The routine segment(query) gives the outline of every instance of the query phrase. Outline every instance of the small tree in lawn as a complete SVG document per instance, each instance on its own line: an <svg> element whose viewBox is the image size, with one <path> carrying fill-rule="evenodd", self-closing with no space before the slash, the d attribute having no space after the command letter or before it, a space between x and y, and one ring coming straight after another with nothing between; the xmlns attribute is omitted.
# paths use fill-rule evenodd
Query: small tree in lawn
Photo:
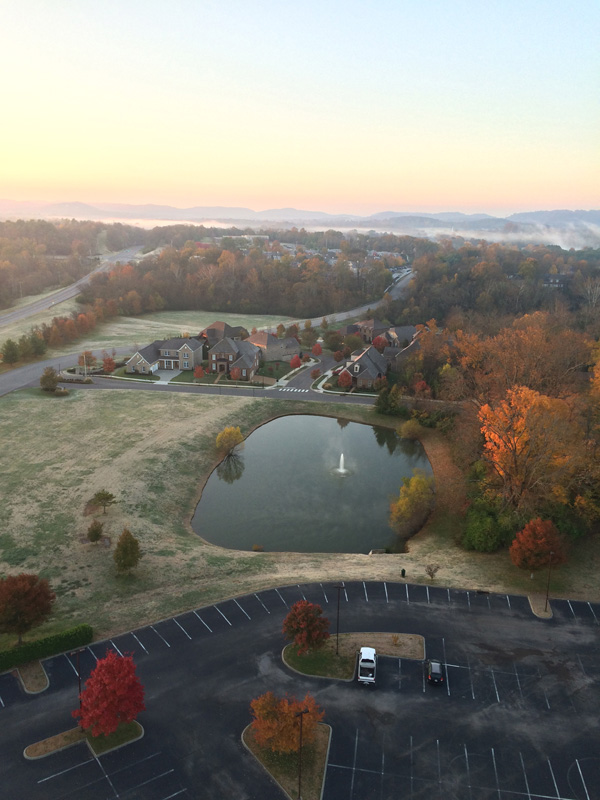
<svg viewBox="0 0 600 800"><path fill-rule="evenodd" d="M194 377L197 381L205 377L205 372L202 366L200 365L199 365L195 367L194 372Z"/></svg>
<svg viewBox="0 0 600 800"><path fill-rule="evenodd" d="M316 357L322 355L322 347L321 345L318 341L312 348L312 354Z"/></svg>
<svg viewBox="0 0 600 800"><path fill-rule="evenodd" d="M118 572L125 572L130 573L132 569L136 567L142 555L140 548L139 542L127 528L125 528L118 540L113 556L116 566Z"/></svg>
<svg viewBox="0 0 600 800"><path fill-rule="evenodd" d="M130 655L119 656L113 651L108 651L106 657L98 661L81 694L81 708L72 712L73 717L79 718L81 727L93 736L108 735L116 731L120 724L133 721L141 711L145 710L143 686L135 673L136 668Z"/></svg>
<svg viewBox="0 0 600 800"><path fill-rule="evenodd" d="M19 352L18 345L13 339L9 339L4 342L2 349L2 357L3 363L8 364L12 364L16 363L19 359Z"/></svg>
<svg viewBox="0 0 600 800"><path fill-rule="evenodd" d="M103 524L98 520L94 520L88 528L87 535L88 540L93 543L97 543L100 539L102 535L103 529Z"/></svg>
<svg viewBox="0 0 600 800"><path fill-rule="evenodd" d="M300 356L297 354L292 357L292 358L290 362L290 367L293 369L300 367L302 362L301 361Z"/></svg>
<svg viewBox="0 0 600 800"><path fill-rule="evenodd" d="M347 370L343 370L338 377L338 385L340 388L347 389L352 386L352 376Z"/></svg>
<svg viewBox="0 0 600 800"><path fill-rule="evenodd" d="M239 426L227 426L216 436L216 446L219 451L226 454L231 454L243 444L244 439Z"/></svg>
<svg viewBox="0 0 600 800"><path fill-rule="evenodd" d="M78 366L83 367L86 372L96 366L97 360L92 351L86 350L81 353L78 358Z"/></svg>
<svg viewBox="0 0 600 800"><path fill-rule="evenodd" d="M106 507L111 505L115 503L116 499L114 495L107 490L101 490L96 493L92 499L93 504L102 506L103 510L103 514L106 514Z"/></svg>
<svg viewBox="0 0 600 800"><path fill-rule="evenodd" d="M312 370L310 374L312 379L315 380L321 375L321 370L318 368L316 368Z"/></svg>
<svg viewBox="0 0 600 800"><path fill-rule="evenodd" d="M322 616L322 609L318 604L314 604L302 599L294 604L283 622L283 632L287 639L293 640L299 655L305 653L310 649L319 649L329 637L328 629L330 624L329 620Z"/></svg>
<svg viewBox="0 0 600 800"><path fill-rule="evenodd" d="M52 367L46 367L40 379L40 385L43 390L49 392L53 392L57 389L59 379L56 370Z"/></svg>
<svg viewBox="0 0 600 800"><path fill-rule="evenodd" d="M334 360L339 363L343 360L344 356L343 357L343 352L340 350L336 350L333 355Z"/></svg>
<svg viewBox="0 0 600 800"><path fill-rule="evenodd" d="M112 374L116 368L116 364L114 359L110 356L104 356L102 363L103 368L103 372L107 374Z"/></svg>
<svg viewBox="0 0 600 800"><path fill-rule="evenodd" d="M52 606L56 597L47 580L34 574L22 573L16 576L9 576L0 580L0 633L12 633L18 635L18 645L22 643L22 635L31 629L45 622L52 612Z"/></svg>
<svg viewBox="0 0 600 800"><path fill-rule="evenodd" d="M301 361L305 364L309 362L311 359L310 360L310 355L306 354L305 353L302 357Z"/></svg>
<svg viewBox="0 0 600 800"><path fill-rule="evenodd" d="M233 367L230 371L230 378L236 382L240 380L241 376L241 369L238 367Z"/></svg>
<svg viewBox="0 0 600 800"><path fill-rule="evenodd" d="M303 716L302 723L303 745L311 743L315 738L318 724L323 719L324 713L317 704L313 696L307 693L302 701L292 697L278 698L270 691L251 701L251 710L254 716L251 727L256 743L261 747L269 748L272 752L285 753L299 752L299 720L297 715L301 711L308 711Z"/></svg>
<svg viewBox="0 0 600 800"><path fill-rule="evenodd" d="M567 558L563 541L558 531L552 521L538 518L532 520L526 524L522 531L518 532L510 547L509 552L511 560L515 566L532 572L548 565L557 566L566 562Z"/></svg>

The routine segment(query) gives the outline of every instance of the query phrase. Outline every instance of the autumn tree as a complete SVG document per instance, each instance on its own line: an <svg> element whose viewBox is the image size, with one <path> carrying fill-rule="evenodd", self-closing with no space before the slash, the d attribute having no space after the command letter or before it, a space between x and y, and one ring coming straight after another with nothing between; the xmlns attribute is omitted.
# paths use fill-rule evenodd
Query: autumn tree
<svg viewBox="0 0 600 800"><path fill-rule="evenodd" d="M340 362L344 359L343 353L341 350L337 350L333 353L333 357L336 362Z"/></svg>
<svg viewBox="0 0 600 800"><path fill-rule="evenodd" d="M352 376L347 370L343 370L338 377L338 387L345 389L351 388L352 384Z"/></svg>
<svg viewBox="0 0 600 800"><path fill-rule="evenodd" d="M315 380L321 375L321 370L318 368L314 368L316 369L311 370L311 377L314 381Z"/></svg>
<svg viewBox="0 0 600 800"><path fill-rule="evenodd" d="M34 574L21 574L0 579L0 633L10 633L18 635L18 644L22 644L22 635L30 630L46 621L52 612L52 606L56 597L47 580Z"/></svg>
<svg viewBox="0 0 600 800"><path fill-rule="evenodd" d="M490 468L489 484L502 496L505 503L517 509L528 506L535 507L537 500L550 498L555 501L566 502L569 488L576 471L581 450L581 432L572 418L571 410L566 401L547 397L520 385L509 390L504 400L493 407L487 404L480 409L479 418L484 439L484 457Z"/></svg>
<svg viewBox="0 0 600 800"><path fill-rule="evenodd" d="M364 348L364 342L359 334L348 334L344 339L344 347L349 349L349 354L357 350Z"/></svg>
<svg viewBox="0 0 600 800"><path fill-rule="evenodd" d="M114 359L110 356L105 356L102 361L103 369L104 373L108 374L112 374L116 368L116 364Z"/></svg>
<svg viewBox="0 0 600 800"><path fill-rule="evenodd" d="M231 379L235 381L239 381L241 377L241 369L238 367L232 367L229 373Z"/></svg>
<svg viewBox="0 0 600 800"><path fill-rule="evenodd" d="M53 367L46 367L40 379L40 385L43 390L49 392L54 392L58 385L58 374Z"/></svg>
<svg viewBox="0 0 600 800"><path fill-rule="evenodd" d="M216 446L219 451L226 454L229 454L240 448L244 440L240 427L227 426L216 436Z"/></svg>
<svg viewBox="0 0 600 800"><path fill-rule="evenodd" d="M116 566L118 572L125 572L130 573L132 569L136 567L142 555L138 539L126 528L124 528L117 542L113 556Z"/></svg>
<svg viewBox="0 0 600 800"><path fill-rule="evenodd" d="M103 509L103 513L106 514L106 508L112 504L116 503L116 499L114 495L107 490L99 490L93 497L91 502L95 505L100 505Z"/></svg>
<svg viewBox="0 0 600 800"><path fill-rule="evenodd" d="M258 745L279 753L293 753L298 751L300 742L299 735L299 712L307 712L302 715L302 730L303 744L308 744L314 741L318 725L324 717L324 713L317 704L313 696L307 693L301 701L293 697L278 698L270 691L251 701L250 707L254 717L251 727L255 741Z"/></svg>
<svg viewBox="0 0 600 800"><path fill-rule="evenodd" d="M95 368L97 361L96 357L93 355L92 351L86 350L81 353L78 358L78 365L83 368L86 372L91 369Z"/></svg>
<svg viewBox="0 0 600 800"><path fill-rule="evenodd" d="M300 357L297 353L296 355L294 355L290 361L290 367L293 369L300 367L302 362L301 361Z"/></svg>
<svg viewBox="0 0 600 800"><path fill-rule="evenodd" d="M282 338L285 334L285 326L281 323L277 325L276 332L278 338Z"/></svg>
<svg viewBox="0 0 600 800"><path fill-rule="evenodd" d="M194 377L197 381L201 379L205 376L205 372L202 366L200 365L199 365L195 367L194 372Z"/></svg>
<svg viewBox="0 0 600 800"><path fill-rule="evenodd" d="M389 346L387 339L383 336L379 335L372 340L372 345L380 354L383 353L384 349Z"/></svg>
<svg viewBox="0 0 600 800"><path fill-rule="evenodd" d="M317 341L312 348L312 354L317 357L321 355L322 353L322 348L321 344Z"/></svg>
<svg viewBox="0 0 600 800"><path fill-rule="evenodd" d="M319 649L329 637L329 620L322 616L322 607L304 600L294 603L283 623L283 634L295 643L299 655L305 653L310 649Z"/></svg>
<svg viewBox="0 0 600 800"><path fill-rule="evenodd" d="M99 659L80 696L81 708L72 712L73 717L80 719L81 727L93 736L108 735L116 731L120 724L132 722L141 711L145 710L143 686L136 674L136 668L130 655L118 656L116 652L109 650L104 659Z"/></svg>
<svg viewBox="0 0 600 800"><path fill-rule="evenodd" d="M98 520L94 520L88 528L87 535L88 540L93 543L97 543L100 539L102 535L103 529L103 524Z"/></svg>
<svg viewBox="0 0 600 800"><path fill-rule="evenodd" d="M536 518L527 523L523 529L517 533L509 550L510 557L513 564L518 567L532 572L548 565L557 566L566 562L567 558L563 541L558 531L552 521Z"/></svg>
<svg viewBox="0 0 600 800"><path fill-rule="evenodd" d="M403 482L398 497L390 503L390 525L400 537L407 538L413 535L422 527L434 507L434 485L433 478L429 477L421 470L415 469L412 476L403 478Z"/></svg>

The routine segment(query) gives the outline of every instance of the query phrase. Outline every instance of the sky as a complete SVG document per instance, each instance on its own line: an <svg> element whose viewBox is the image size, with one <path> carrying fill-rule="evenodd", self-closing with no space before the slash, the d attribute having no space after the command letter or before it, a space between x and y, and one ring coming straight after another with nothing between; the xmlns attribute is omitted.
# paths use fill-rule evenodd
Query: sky
<svg viewBox="0 0 600 800"><path fill-rule="evenodd" d="M600 208L600 3L596 0L504 0L492 3L470 0L308 0L294 4L273 0L0 0L0 198L10 200L239 206L260 210L285 207L340 213L368 214L380 211L457 211L502 214L525 210Z"/></svg>

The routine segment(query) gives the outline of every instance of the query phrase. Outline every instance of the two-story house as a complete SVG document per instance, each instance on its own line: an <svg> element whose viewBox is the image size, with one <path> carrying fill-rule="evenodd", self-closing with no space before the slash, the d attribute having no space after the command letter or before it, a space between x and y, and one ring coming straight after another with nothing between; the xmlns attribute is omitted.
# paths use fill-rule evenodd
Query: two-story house
<svg viewBox="0 0 600 800"><path fill-rule="evenodd" d="M179 337L166 340L158 340L135 352L125 365L125 373L149 374L158 370L192 370L202 362L202 343L196 338Z"/></svg>
<svg viewBox="0 0 600 800"><path fill-rule="evenodd" d="M235 368L240 370L240 379L250 381L254 376L260 363L261 349L247 340L239 341L225 337L211 348L208 353L209 371L217 373L221 372L228 374Z"/></svg>
<svg viewBox="0 0 600 800"><path fill-rule="evenodd" d="M372 345L363 351L355 351L352 355L350 360L340 374L347 373L352 377L352 385L357 388L372 388L376 380L380 379L386 375L388 367L386 360Z"/></svg>

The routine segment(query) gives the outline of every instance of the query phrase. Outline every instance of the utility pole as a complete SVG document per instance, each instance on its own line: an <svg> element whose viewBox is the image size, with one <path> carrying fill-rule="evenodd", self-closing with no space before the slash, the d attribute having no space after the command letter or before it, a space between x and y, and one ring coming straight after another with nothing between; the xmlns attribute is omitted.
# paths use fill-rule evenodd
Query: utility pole
<svg viewBox="0 0 600 800"><path fill-rule="evenodd" d="M550 580L552 564L552 559L554 554L551 550L548 568L548 572L547 585L545 603L544 612L547 612L548 604L549 592Z"/></svg>
<svg viewBox="0 0 600 800"><path fill-rule="evenodd" d="M301 784L302 762L302 742L303 720L303 715L309 713L307 708L296 713L295 716L300 719L299 738L299 748L298 771L298 791L297 800L301 800Z"/></svg>
<svg viewBox="0 0 600 800"><path fill-rule="evenodd" d="M333 587L337 590L337 611L336 634L336 655L339 655L339 629L340 607L340 592L342 588L344 588L342 584L337 584Z"/></svg>

